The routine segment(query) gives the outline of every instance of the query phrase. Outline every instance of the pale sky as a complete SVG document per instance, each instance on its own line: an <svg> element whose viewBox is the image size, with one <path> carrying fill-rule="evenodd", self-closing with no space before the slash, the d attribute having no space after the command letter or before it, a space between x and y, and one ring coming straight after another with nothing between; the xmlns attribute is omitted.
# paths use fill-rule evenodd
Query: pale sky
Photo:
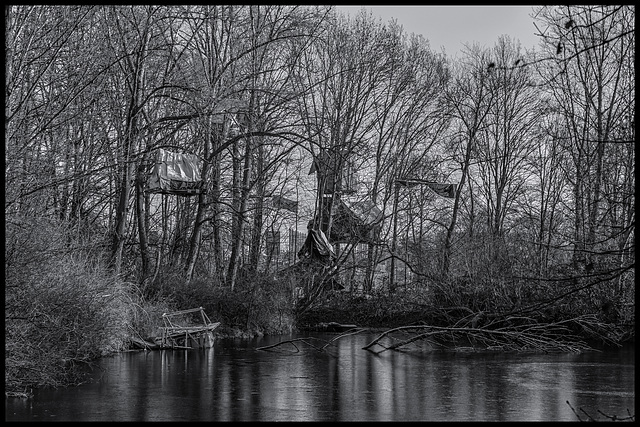
<svg viewBox="0 0 640 427"><path fill-rule="evenodd" d="M487 47L493 47L500 35L505 34L520 41L523 49L531 49L537 47L540 39L533 34L537 31L533 24L534 20L530 16L532 12L532 6L429 6L367 6L363 5L347 6L339 5L336 9L354 16L360 8L364 7L370 9L376 17L382 18L383 22L388 22L394 17L407 33L421 33L429 42L433 51L440 52L443 46L448 56L454 57L459 55L464 43L471 44L476 42Z"/></svg>

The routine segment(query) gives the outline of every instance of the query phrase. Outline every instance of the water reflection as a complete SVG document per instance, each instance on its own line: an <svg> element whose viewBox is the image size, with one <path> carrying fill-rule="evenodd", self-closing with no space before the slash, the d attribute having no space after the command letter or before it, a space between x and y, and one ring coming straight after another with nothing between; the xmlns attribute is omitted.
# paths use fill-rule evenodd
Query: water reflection
<svg viewBox="0 0 640 427"><path fill-rule="evenodd" d="M386 352L376 355L361 349L373 336L358 335L341 339L323 353L303 344L281 346L269 351L259 351L254 348L292 337L272 337L259 340L220 342L211 350L157 351L122 354L102 361L103 375L95 383L68 389L38 392L31 400L6 399L6 420L133 421L380 421L542 421L577 421L567 401L577 410L580 406L598 419L597 408L608 414L626 415L627 409L634 411L634 351L631 347L620 352L548 355L530 354L452 353L417 347L407 352ZM336 335L316 335L328 339Z"/></svg>

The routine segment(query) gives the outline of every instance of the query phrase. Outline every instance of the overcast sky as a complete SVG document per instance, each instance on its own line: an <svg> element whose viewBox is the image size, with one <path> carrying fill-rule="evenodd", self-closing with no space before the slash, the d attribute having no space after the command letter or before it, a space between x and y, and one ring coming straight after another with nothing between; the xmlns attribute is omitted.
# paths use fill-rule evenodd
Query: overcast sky
<svg viewBox="0 0 640 427"><path fill-rule="evenodd" d="M530 49L538 45L539 38L533 35L537 31L533 25L534 20L529 16L532 12L532 6L371 6L357 5L355 6L335 6L339 10L348 13L353 16L360 8L365 7L372 10L375 17L380 17L385 23L395 17L406 32L421 33L430 43L432 49L439 53L443 46L447 55L451 57L459 56L464 43L472 44L476 42L487 47L493 47L499 36L505 34L520 41L523 48Z"/></svg>

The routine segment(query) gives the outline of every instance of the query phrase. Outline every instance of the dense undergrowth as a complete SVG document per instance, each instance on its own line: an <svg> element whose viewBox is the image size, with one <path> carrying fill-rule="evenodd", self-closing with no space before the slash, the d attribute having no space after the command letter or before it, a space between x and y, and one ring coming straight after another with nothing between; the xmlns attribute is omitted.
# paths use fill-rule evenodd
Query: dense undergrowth
<svg viewBox="0 0 640 427"><path fill-rule="evenodd" d="M504 329L526 325L551 325L562 324L567 337L572 335L598 345L616 345L635 338L635 306L618 304L614 309L608 303L586 304L577 292L556 300L559 293L534 289L542 285L525 282L513 282L499 285L488 283L470 289L467 282L453 281L447 283L425 283L409 289L400 289L391 294L387 292L380 292L369 295L356 295L345 292L333 292L297 319L299 327L309 327L322 322L332 322L379 328L393 328L405 325L428 325L447 328ZM527 294L526 298L521 298L525 288Z"/></svg>

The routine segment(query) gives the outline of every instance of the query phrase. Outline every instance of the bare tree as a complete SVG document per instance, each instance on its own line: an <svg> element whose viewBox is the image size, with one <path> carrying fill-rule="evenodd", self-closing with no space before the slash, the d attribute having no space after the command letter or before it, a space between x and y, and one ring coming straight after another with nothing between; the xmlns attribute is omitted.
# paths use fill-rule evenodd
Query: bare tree
<svg viewBox="0 0 640 427"><path fill-rule="evenodd" d="M488 54L491 62L495 63L496 67L487 68L489 73L487 88L493 100L485 120L485 125L477 137L473 148L474 168L472 179L478 190L475 200L485 218L488 242L484 245L482 269L487 271L488 277L498 277L504 274L512 275L512 263L508 261L511 248L507 248L506 236L510 236L509 229L514 220L518 218L516 214L518 206L525 196L526 183L530 180L531 171L528 167L528 159L538 144L536 125L540 118L540 99L534 86L532 69L525 67L511 68L503 65L515 63L522 55L515 43L507 37L503 36Z"/></svg>
<svg viewBox="0 0 640 427"><path fill-rule="evenodd" d="M373 131L376 156L372 184L372 199L384 206L390 220L386 235L390 242L388 248L389 264L389 286L394 287L396 280L396 260L400 260L415 272L416 266L412 266L406 250L409 238L405 238L405 251L398 250L398 236L409 232L417 224L422 224L425 219L421 214L418 218L409 214L412 200L418 195L420 205L426 200L419 195L434 194L427 188L407 188L401 191L400 186L408 179L438 181L440 177L436 170L425 165L432 165L438 154L436 147L445 134L450 120L445 111L444 93L449 76L447 65L443 58L434 54L421 36L403 34L397 26L391 24L386 34L391 40L388 54L395 62L380 88L375 107L376 124ZM381 250L374 254L371 246L369 252L369 272L373 275L373 266L380 262ZM367 274L369 291L374 277Z"/></svg>
<svg viewBox="0 0 640 427"><path fill-rule="evenodd" d="M308 147L313 159L311 171L315 172L317 180L315 214L311 220L313 229L320 230L337 246L345 242L344 251L336 250L340 265L345 261L359 239L351 225L346 225L343 202L347 198L371 199L373 193L356 190L355 170L366 150L368 134L374 127L373 106L379 97L380 89L391 63L381 25L365 14L360 14L351 22L336 14L323 28L325 32L302 53L305 69L298 72L294 81L302 95L296 102L303 132L310 142Z"/></svg>
<svg viewBox="0 0 640 427"><path fill-rule="evenodd" d="M94 121L90 120L82 127L76 117L92 117L82 109L80 100L94 106L96 97L91 94L97 71L103 64L102 60L90 61L94 54L83 45L83 40L95 40L96 33L91 26L95 15L90 7L72 7L6 6L5 11L6 28L5 35L5 139L6 143L5 202L7 214L20 213L31 215L44 214L55 208L61 217L68 218L66 203L63 207L56 192L58 185L72 192L64 201L71 199L72 217L79 216L80 206L84 200L89 181L86 170L90 168L92 157L81 153L95 135ZM71 191L68 186L78 177L77 184ZM60 142L69 139L73 142L68 145ZM90 65L83 64L83 60L89 61Z"/></svg>
<svg viewBox="0 0 640 427"><path fill-rule="evenodd" d="M573 189L574 267L592 273L597 264L605 262L613 237L617 242L626 241L632 226L633 213L628 209L632 194L627 193L617 200L607 197L607 188L629 188L628 162L622 169L612 168L611 160L618 157L620 153L633 154L633 142L630 138L629 125L634 119L635 108L630 108L632 101L626 94L635 88L634 67L630 60L634 48L633 29L634 8L630 6L587 6L547 7L540 10L539 15L546 25L546 45L549 55L555 54L556 60L538 68L553 101L553 105L564 120L564 125L558 137L571 157L571 166L567 177ZM626 212L623 217L616 216L616 224L609 224L607 213L621 209ZM617 231L612 234L609 226L613 226Z"/></svg>
<svg viewBox="0 0 640 427"><path fill-rule="evenodd" d="M547 277L552 266L561 263L562 256L554 249L560 246L563 240L563 224L565 216L565 211L564 207L568 192L567 182L564 177L563 170L568 159L556 134L557 123L554 115L543 111L543 115L538 125L538 139L534 149L527 161L532 172L531 180L526 186L526 195L519 205L523 215L527 218L525 227L531 230L528 235L535 244L535 259L531 259L531 252L522 261L529 261L530 271L542 280Z"/></svg>
<svg viewBox="0 0 640 427"><path fill-rule="evenodd" d="M452 143L449 148L452 152L453 160L460 164L460 179L454 201L451 219L448 226L445 239L442 269L443 277L449 276L450 271L452 251L454 242L454 234L465 195L464 189L471 172L472 156L481 131L487 126L486 119L492 107L494 94L488 89L488 81L492 70L495 66L490 60L486 53L481 52L477 46L468 53L468 61L462 63L454 73L453 82L449 87L446 94L452 116L458 124Z"/></svg>

